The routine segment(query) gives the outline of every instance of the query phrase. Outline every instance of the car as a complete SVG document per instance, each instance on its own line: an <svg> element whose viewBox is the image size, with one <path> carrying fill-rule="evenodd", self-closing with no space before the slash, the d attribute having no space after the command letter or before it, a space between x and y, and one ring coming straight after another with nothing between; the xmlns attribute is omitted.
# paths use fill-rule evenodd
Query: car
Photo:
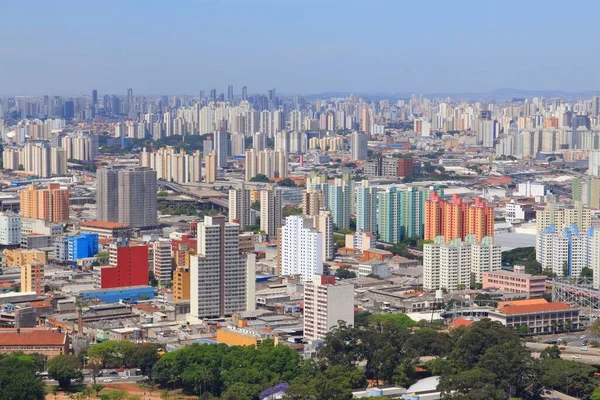
<svg viewBox="0 0 600 400"><path fill-rule="evenodd" d="M105 379L101 382L108 383L113 382L113 379Z"/></svg>
<svg viewBox="0 0 600 400"><path fill-rule="evenodd" d="M586 335L582 335L581 337L580 335L580 339L585 339L586 337Z"/></svg>
<svg viewBox="0 0 600 400"><path fill-rule="evenodd" d="M122 378L124 380L129 378L129 376L121 376L121 380Z"/></svg>
<svg viewBox="0 0 600 400"><path fill-rule="evenodd" d="M581 355L577 354L576 354L572 356L572 359L580 359L582 358Z"/></svg>
<svg viewBox="0 0 600 400"><path fill-rule="evenodd" d="M588 347L586 346L581 346L580 349L582 351L587 351L588 349Z"/></svg>

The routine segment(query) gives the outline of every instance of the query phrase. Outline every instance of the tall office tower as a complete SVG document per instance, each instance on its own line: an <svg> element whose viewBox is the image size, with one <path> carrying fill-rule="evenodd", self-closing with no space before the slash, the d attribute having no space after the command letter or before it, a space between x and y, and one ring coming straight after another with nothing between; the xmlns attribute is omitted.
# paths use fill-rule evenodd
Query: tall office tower
<svg viewBox="0 0 600 400"><path fill-rule="evenodd" d="M227 158L229 155L229 132L222 130L218 130L214 132L214 140L215 150L217 158L217 166L221 168L227 168Z"/></svg>
<svg viewBox="0 0 600 400"><path fill-rule="evenodd" d="M132 228L156 226L157 222L157 181L156 172L144 167L133 167L129 168L102 168L97 171L96 202L98 220L124 223Z"/></svg>
<svg viewBox="0 0 600 400"><path fill-rule="evenodd" d="M377 233L377 192L376 188L371 186L368 180L362 180L356 191L356 227L357 231Z"/></svg>
<svg viewBox="0 0 600 400"><path fill-rule="evenodd" d="M470 234L464 242L458 237L447 244L443 236L438 236L433 243L425 244L423 250L423 285L426 290L435 290L439 289L456 290L470 287L471 284L482 283L483 273L501 270L501 246L493 244L493 238L486 237L480 242L476 241L474 235Z"/></svg>
<svg viewBox="0 0 600 400"><path fill-rule="evenodd" d="M210 92L209 101L216 102L217 100L217 94L216 89L211 89Z"/></svg>
<svg viewBox="0 0 600 400"><path fill-rule="evenodd" d="M323 273L323 234L313 228L313 219L300 216L290 216L285 219L285 224L281 229L280 240L279 244L280 248L280 266L279 270L282 275L300 275L301 280L304 282L310 281L313 275Z"/></svg>
<svg viewBox="0 0 600 400"><path fill-rule="evenodd" d="M151 243L152 256L153 262L153 271L155 279L157 280L160 286L169 285L173 279L173 269L171 253L171 239L159 238L159 239Z"/></svg>
<svg viewBox="0 0 600 400"><path fill-rule="evenodd" d="M66 120L70 120L74 118L75 107L74 106L74 101L72 100L68 100L64 102L63 109L63 115Z"/></svg>
<svg viewBox="0 0 600 400"><path fill-rule="evenodd" d="M227 90L227 100L231 102L232 102L234 97L234 90L233 85L228 85Z"/></svg>
<svg viewBox="0 0 600 400"><path fill-rule="evenodd" d="M20 245L21 241L21 215L6 212L2 212L0 215L0 245L5 246L13 246Z"/></svg>
<svg viewBox="0 0 600 400"><path fill-rule="evenodd" d="M313 216L315 223L315 229L323 235L323 252L322 250L323 261L330 260L334 259L334 245L333 234L334 230L333 217L330 211L326 210L321 210L317 215Z"/></svg>
<svg viewBox="0 0 600 400"><path fill-rule="evenodd" d="M418 237L422 237L424 220L423 211L425 201L430 195L428 190L420 190L415 187L410 187L405 190L401 190L393 186L378 194L378 222L377 227L381 242L396 243L405 238Z"/></svg>
<svg viewBox="0 0 600 400"><path fill-rule="evenodd" d="M96 106L98 103L98 94L96 89L93 89L92 91L91 102L92 106Z"/></svg>
<svg viewBox="0 0 600 400"><path fill-rule="evenodd" d="M196 319L215 318L229 316L236 312L246 311L246 270L245 261L240 252L239 243L239 225L226 222L225 216L207 217L197 226L197 255L190 256L190 315Z"/></svg>
<svg viewBox="0 0 600 400"><path fill-rule="evenodd" d="M69 205L70 193L68 189L61 189L59 184L55 183L51 183L44 189L38 189L37 186L32 184L19 191L20 203L20 216L28 218L42 219L51 222L64 222L69 220Z"/></svg>
<svg viewBox="0 0 600 400"><path fill-rule="evenodd" d="M303 210L303 214L306 216L317 216L323 205L322 197L322 193L314 189L303 192L303 200L302 204Z"/></svg>
<svg viewBox="0 0 600 400"><path fill-rule="evenodd" d="M280 189L269 186L269 188L260 192L260 229L270 237L276 237L278 229L282 226L282 192Z"/></svg>
<svg viewBox="0 0 600 400"><path fill-rule="evenodd" d="M475 234L475 241L481 241L485 236L494 237L494 208L480 198L475 198L474 203L466 204L457 195L453 195L451 202L444 200L436 193L432 193L430 199L425 202L425 231L424 236L425 240L433 240L438 236L444 236L447 243L456 238L464 240L468 234Z"/></svg>
<svg viewBox="0 0 600 400"><path fill-rule="evenodd" d="M252 221L250 197L250 190L246 188L243 182L238 188L229 190L229 222L239 224L240 230L244 231L247 227L252 225Z"/></svg>
<svg viewBox="0 0 600 400"><path fill-rule="evenodd" d="M349 228L350 224L351 196L351 181L344 179L336 178L333 185L329 185L329 202L328 206L333 216L334 222L338 230L341 229Z"/></svg>
<svg viewBox="0 0 600 400"><path fill-rule="evenodd" d="M131 115L134 111L133 93L133 89L129 88L127 90L126 107L126 111L125 109L126 114L127 114Z"/></svg>
<svg viewBox="0 0 600 400"><path fill-rule="evenodd" d="M363 105L361 112L361 131L363 131L369 138L371 135L371 116L370 109L365 105Z"/></svg>
<svg viewBox="0 0 600 400"><path fill-rule="evenodd" d="M26 264L21 266L20 274L21 276L21 292L25 293L30 292L35 292L39 296L44 294L44 265L36 261L36 262Z"/></svg>
<svg viewBox="0 0 600 400"><path fill-rule="evenodd" d="M368 137L366 134L359 132L353 132L351 135L351 160L363 160L367 159L368 147Z"/></svg>
<svg viewBox="0 0 600 400"><path fill-rule="evenodd" d="M242 89L242 100L246 101L247 99L248 101L247 86L243 86Z"/></svg>
<svg viewBox="0 0 600 400"><path fill-rule="evenodd" d="M215 150L213 150L205 156L205 183L212 183L216 182L217 178L217 166L218 162L217 157Z"/></svg>
<svg viewBox="0 0 600 400"><path fill-rule="evenodd" d="M311 281L305 283L304 288L304 338L311 340L323 340L334 326L338 325L339 321L343 321L349 326L354 324L354 285L343 281L336 283L335 277L320 275L314 275Z"/></svg>

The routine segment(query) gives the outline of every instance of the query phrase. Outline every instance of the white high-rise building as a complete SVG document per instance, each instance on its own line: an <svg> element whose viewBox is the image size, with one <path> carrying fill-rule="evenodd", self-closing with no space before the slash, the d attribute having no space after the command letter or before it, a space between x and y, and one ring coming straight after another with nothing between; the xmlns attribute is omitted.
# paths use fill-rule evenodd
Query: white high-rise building
<svg viewBox="0 0 600 400"><path fill-rule="evenodd" d="M282 192L279 188L269 187L269 188L260 192L260 225L261 231L265 232L270 237L276 237L278 229L281 227L282 221Z"/></svg>
<svg viewBox="0 0 600 400"><path fill-rule="evenodd" d="M588 153L588 175L590 175L596 177L600 177L600 151L591 151L589 152Z"/></svg>
<svg viewBox="0 0 600 400"><path fill-rule="evenodd" d="M0 245L9 246L20 245L21 237L21 215L6 212L2 212L0 215Z"/></svg>
<svg viewBox="0 0 600 400"><path fill-rule="evenodd" d="M446 244L443 236L437 236L433 243L425 244L423 250L423 287L427 290L435 290L439 289L456 290L470 287L471 283L482 283L483 272L495 271L501 269L501 246L493 244L492 238L486 237L479 243L475 242L474 235L468 235L465 242L455 239Z"/></svg>
<svg viewBox="0 0 600 400"><path fill-rule="evenodd" d="M246 264L239 248L239 225L228 223L222 215L214 217L205 217L203 222L198 224L197 231L197 255L190 257L190 316L195 320L228 316L236 312L245 311L247 301L246 292L247 288L246 279Z"/></svg>
<svg viewBox="0 0 600 400"><path fill-rule="evenodd" d="M285 225L281 228L280 247L279 251L280 255L280 270L282 275L300 275L302 281L306 282L311 281L313 274L323 274L323 234L313 228L313 222L312 218L306 218L302 216L288 216L285 221Z"/></svg>
<svg viewBox="0 0 600 400"><path fill-rule="evenodd" d="M354 325L354 285L349 283L343 282L336 283L335 278L321 275L314 275L311 279L306 281L304 285L304 335L306 339L314 340L318 339L323 340L331 328L338 325L339 321L343 321L348 325Z"/></svg>
<svg viewBox="0 0 600 400"><path fill-rule="evenodd" d="M542 270L549 270L558 276L564 276L574 278L578 278L585 267L595 268L593 263L594 243L596 233L595 229L591 228L580 231L577 225L573 224L568 228L558 229L554 224L538 233L536 254L538 262L541 264Z"/></svg>
<svg viewBox="0 0 600 400"><path fill-rule="evenodd" d="M171 252L171 240L163 238L159 238L159 239L151 243L153 260L153 270L154 276L161 286L169 284L173 278L173 270Z"/></svg>
<svg viewBox="0 0 600 400"><path fill-rule="evenodd" d="M318 215L314 216L315 222L315 227L317 231L322 233L323 237L323 249L322 251L323 261L329 260L333 260L334 256L334 243L333 236L334 230L333 225L333 217L330 211L326 210L320 210Z"/></svg>

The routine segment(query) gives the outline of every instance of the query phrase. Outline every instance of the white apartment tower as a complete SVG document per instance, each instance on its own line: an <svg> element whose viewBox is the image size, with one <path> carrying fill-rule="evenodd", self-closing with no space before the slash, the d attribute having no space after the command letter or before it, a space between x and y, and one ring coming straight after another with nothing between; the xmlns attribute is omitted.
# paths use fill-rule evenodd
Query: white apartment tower
<svg viewBox="0 0 600 400"><path fill-rule="evenodd" d="M302 281L306 282L311 280L314 274L322 274L323 270L323 234L313 228L313 219L300 216L290 216L286 218L285 225L281 228L280 247L279 251L280 257L280 270L282 275L300 275Z"/></svg>
<svg viewBox="0 0 600 400"><path fill-rule="evenodd" d="M323 340L331 328L338 325L339 321L343 321L348 325L354 325L354 285L347 283L336 283L335 278L321 275L314 275L311 279L304 284L304 335L306 339L313 340Z"/></svg>
<svg viewBox="0 0 600 400"><path fill-rule="evenodd" d="M2 212L0 215L0 245L9 246L20 245L21 237L21 216L17 214Z"/></svg>
<svg viewBox="0 0 600 400"><path fill-rule="evenodd" d="M197 255L190 257L190 315L195 320L228 316L234 313L246 310L246 264L239 248L239 225L226 222L225 216L205 217L203 222L197 225Z"/></svg>
<svg viewBox="0 0 600 400"><path fill-rule="evenodd" d="M153 252L153 270L154 276L161 286L169 284L173 278L173 272L171 252L171 240L163 238L160 238L151 244Z"/></svg>
<svg viewBox="0 0 600 400"><path fill-rule="evenodd" d="M250 190L247 189L243 183L238 188L229 190L229 222L240 224L240 230L244 231L246 227L252 225L250 197Z"/></svg>

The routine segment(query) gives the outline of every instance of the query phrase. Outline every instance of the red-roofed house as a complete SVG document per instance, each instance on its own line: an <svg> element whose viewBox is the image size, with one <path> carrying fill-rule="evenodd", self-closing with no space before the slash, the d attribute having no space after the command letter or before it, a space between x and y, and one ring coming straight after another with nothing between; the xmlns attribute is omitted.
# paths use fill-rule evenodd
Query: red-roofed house
<svg viewBox="0 0 600 400"><path fill-rule="evenodd" d="M68 353L69 347L69 341L67 333L39 328L0 328L0 353L5 353L22 352L27 354L38 353L45 355L49 358Z"/></svg>
<svg viewBox="0 0 600 400"><path fill-rule="evenodd" d="M463 318L458 318L451 322L449 326L449 330L456 329L462 327L467 327L471 326L474 322L475 321L465 319Z"/></svg>

